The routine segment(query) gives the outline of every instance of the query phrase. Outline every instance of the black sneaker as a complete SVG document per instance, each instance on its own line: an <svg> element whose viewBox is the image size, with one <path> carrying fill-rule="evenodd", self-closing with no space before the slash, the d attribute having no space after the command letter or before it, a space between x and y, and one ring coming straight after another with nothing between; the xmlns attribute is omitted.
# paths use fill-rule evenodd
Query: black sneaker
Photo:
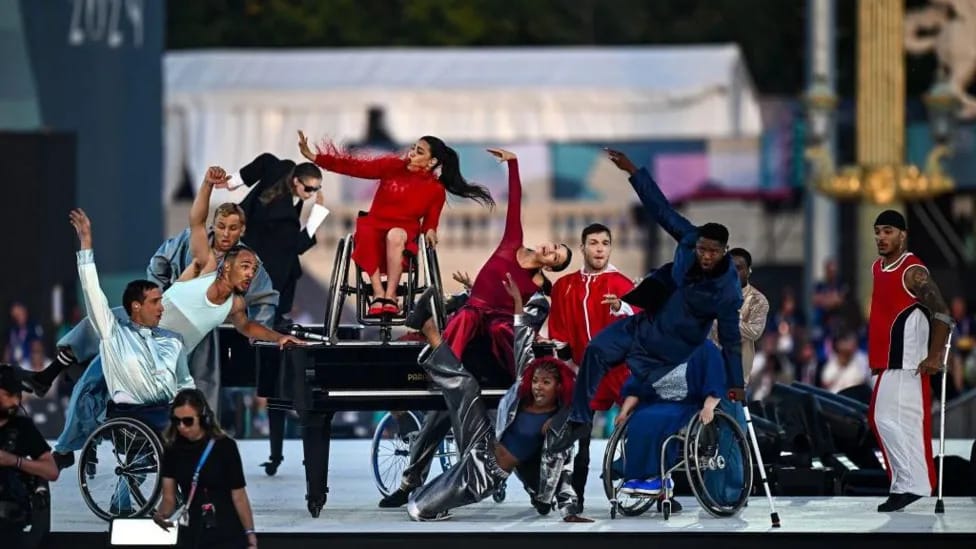
<svg viewBox="0 0 976 549"><path fill-rule="evenodd" d="M407 504L409 493L401 488L400 488L382 499L379 503L379 508L397 508Z"/></svg>
<svg viewBox="0 0 976 549"><path fill-rule="evenodd" d="M923 497L919 495L908 493L898 494L900 493L892 493L887 500L878 506L878 512L892 512L900 510Z"/></svg>
<svg viewBox="0 0 976 549"><path fill-rule="evenodd" d="M74 465L75 461L73 452L62 453L58 452L52 452L55 462L59 470L62 470L70 467Z"/></svg>

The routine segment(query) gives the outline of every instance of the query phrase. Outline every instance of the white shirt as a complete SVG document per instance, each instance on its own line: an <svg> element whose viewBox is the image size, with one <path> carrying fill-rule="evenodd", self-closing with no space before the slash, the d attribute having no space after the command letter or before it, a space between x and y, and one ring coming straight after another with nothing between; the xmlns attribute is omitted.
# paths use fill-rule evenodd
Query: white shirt
<svg viewBox="0 0 976 549"><path fill-rule="evenodd" d="M129 321L119 321L108 305L108 301L100 287L91 249L77 251L77 265L86 307L90 321L100 341L99 346L103 370L110 397L113 401L136 404L152 404L169 402L180 389L195 387L189 371L182 337L170 330L141 326Z"/></svg>

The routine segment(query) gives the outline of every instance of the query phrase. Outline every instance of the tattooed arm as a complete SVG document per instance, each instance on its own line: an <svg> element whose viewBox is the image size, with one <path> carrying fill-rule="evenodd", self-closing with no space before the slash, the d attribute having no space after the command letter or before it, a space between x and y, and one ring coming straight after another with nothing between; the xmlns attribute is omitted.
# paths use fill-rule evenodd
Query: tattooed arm
<svg viewBox="0 0 976 549"><path fill-rule="evenodd" d="M920 303L929 310L932 320L928 355L919 366L919 372L926 374L933 375L939 372L942 366L942 355L951 330L951 319L948 308L938 287L925 267L920 265L913 265L905 270L903 280L906 288L916 296Z"/></svg>

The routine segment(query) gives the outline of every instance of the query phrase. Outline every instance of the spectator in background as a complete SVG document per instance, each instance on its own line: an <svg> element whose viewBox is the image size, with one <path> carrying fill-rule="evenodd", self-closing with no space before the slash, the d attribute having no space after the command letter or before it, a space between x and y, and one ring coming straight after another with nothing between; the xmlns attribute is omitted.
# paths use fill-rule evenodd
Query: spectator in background
<svg viewBox="0 0 976 549"><path fill-rule="evenodd" d="M788 359L787 354L777 351L777 334L770 332L761 339L760 352L756 355L748 384L748 401L763 400L771 391L774 384L779 383L789 384L794 380L793 366Z"/></svg>
<svg viewBox="0 0 976 549"><path fill-rule="evenodd" d="M797 338L801 335L805 323L801 313L798 309L795 294L792 287L787 286L783 289L780 306L776 313L772 315L769 330L777 334L776 343L776 352L784 354L791 354L798 347Z"/></svg>
<svg viewBox="0 0 976 549"><path fill-rule="evenodd" d="M820 378L821 364L817 357L816 350L813 342L808 339L801 337L798 341L796 350L792 355L790 361L793 365L792 375L796 381L810 385L817 386Z"/></svg>
<svg viewBox="0 0 976 549"><path fill-rule="evenodd" d="M950 301L950 313L955 323L952 333L951 351L949 361L947 385L947 399L953 398L964 392L972 386L967 381L966 370L967 362L971 362L974 344L973 319L968 313L965 298L961 296L956 296ZM935 390L934 394L938 395L941 390L941 379L937 376L933 376L932 380Z"/></svg>
<svg viewBox="0 0 976 549"><path fill-rule="evenodd" d="M30 354L26 370L37 372L41 371L51 362L50 358L46 355L46 351L43 343L40 339L36 339L31 342L30 350Z"/></svg>
<svg viewBox="0 0 976 549"><path fill-rule="evenodd" d="M852 332L846 332L833 339L831 353L822 371L820 378L820 385L831 392L836 394L851 388L861 386L867 387L871 380L870 370L865 352L858 348L858 340L856 334ZM866 397L870 397L869 391Z"/></svg>
<svg viewBox="0 0 976 549"><path fill-rule="evenodd" d="M824 361L830 353L831 345L831 339L837 336L840 332L843 319L843 309L849 293L849 288L839 280L837 261L831 257L824 262L824 279L815 284L814 293L812 297L813 315L811 326L811 337L817 348L818 360Z"/></svg>
<svg viewBox="0 0 976 549"><path fill-rule="evenodd" d="M11 323L8 332L8 340L4 356L5 362L18 364L21 368L29 369L30 363L31 344L35 340L40 340L43 335L43 330L39 325L31 321L27 307L22 302L15 302L11 305L10 312Z"/></svg>

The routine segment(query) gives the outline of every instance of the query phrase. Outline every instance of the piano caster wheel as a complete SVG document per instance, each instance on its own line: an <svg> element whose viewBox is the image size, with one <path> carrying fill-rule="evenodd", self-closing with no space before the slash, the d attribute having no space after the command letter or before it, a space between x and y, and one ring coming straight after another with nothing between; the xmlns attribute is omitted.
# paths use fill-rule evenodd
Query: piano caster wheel
<svg viewBox="0 0 976 549"><path fill-rule="evenodd" d="M282 460L271 460L262 464L263 467L267 476L275 476L278 470L278 468Z"/></svg>
<svg viewBox="0 0 976 549"><path fill-rule="evenodd" d="M317 518L320 516L321 512L324 507L326 502L326 496L322 496L313 500L311 498L308 503L308 510L313 518Z"/></svg>

